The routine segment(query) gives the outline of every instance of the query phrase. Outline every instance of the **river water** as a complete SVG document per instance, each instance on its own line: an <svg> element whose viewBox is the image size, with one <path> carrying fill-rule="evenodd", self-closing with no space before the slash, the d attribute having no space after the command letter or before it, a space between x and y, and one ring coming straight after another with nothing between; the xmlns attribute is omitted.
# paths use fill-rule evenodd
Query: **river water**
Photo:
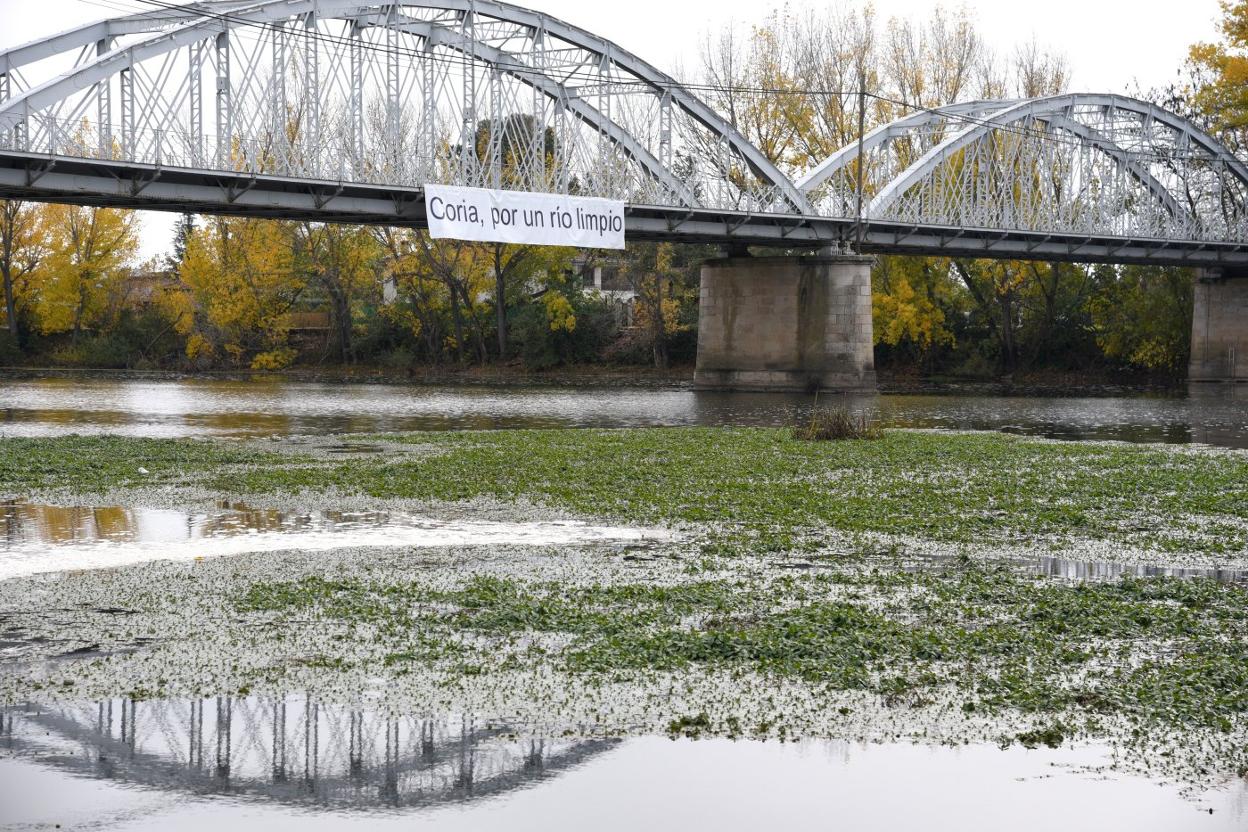
<svg viewBox="0 0 1248 832"><path fill-rule="evenodd" d="M469 715L350 712L295 696L282 701L248 697L208 700L110 701L0 708L0 829L378 829L382 828L457 830L689 829L1162 830L1248 828L1248 780L1197 793L1147 778L1106 772L1110 751L1089 745L1034 750L978 745L959 747L634 738L571 739L534 734ZM809 396L709 393L680 389L344 385L278 382L44 379L0 381L0 437L109 433L129 436L242 438L501 428L783 425L812 404ZM49 506L18 501L0 505L0 579L49 571L292 548L315 550L343 545L398 546L529 544L644 545L662 532L555 522L513 524L439 520L386 512L264 511L233 504L196 512L120 506ZM1186 443L1248 449L1248 390L1219 386L1174 396L1048 398L896 394L822 399L875 413L888 426L1012 432L1057 438ZM1188 574L1161 568L1044 559L1031 568L1066 579L1103 579L1125 574ZM1244 581L1244 573L1199 571L1221 580Z"/></svg>
<svg viewBox="0 0 1248 832"><path fill-rule="evenodd" d="M71 433L111 433L135 436L249 436L523 428L680 426L689 425L783 425L812 402L811 396L721 393L671 389L385 385L203 380L153 381L60 378L33 380L0 380L0 436L41 436ZM1219 385L1193 388L1187 395L1116 397L1073 396L1057 398L956 395L888 395L821 398L822 403L838 402L875 412L888 426L977 430L1000 430L1067 439L1099 439L1138 442L1197 443L1248 449L1248 389Z"/></svg>
<svg viewBox="0 0 1248 832"><path fill-rule="evenodd" d="M519 830L925 830L933 832L1068 830L1151 832L1243 829L1248 820L1248 783L1185 795L1173 786L1105 774L1107 749L1088 745L1031 750L980 745L954 747L826 742L576 738L525 735L523 728L470 715L399 714L344 708L293 696L278 700L255 697L149 701L119 699L52 706L19 706L0 711L0 809L16 829L235 830L338 829Z"/></svg>

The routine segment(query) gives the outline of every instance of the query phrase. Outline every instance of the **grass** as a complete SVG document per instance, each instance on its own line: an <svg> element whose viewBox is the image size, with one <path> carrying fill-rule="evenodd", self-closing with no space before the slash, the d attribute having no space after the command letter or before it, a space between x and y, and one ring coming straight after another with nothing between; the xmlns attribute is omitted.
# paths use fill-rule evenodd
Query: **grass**
<svg viewBox="0 0 1248 832"><path fill-rule="evenodd" d="M763 579L724 579L667 586L640 583L582 586L491 576L472 576L458 589L436 592L418 582L380 583L367 579L260 584L238 601L238 609L325 620L367 625L382 636L387 666L451 656L437 645L470 641L482 651L472 659L477 667L536 634L559 636L527 660L551 661L570 673L609 677L704 669L748 672L794 679L826 690L871 692L895 704L920 704L953 689L964 712L1017 713L1093 721L1110 713L1160 727L1223 730L1248 712L1248 589L1210 580L1136 579L1072 585L1023 575L1003 567L970 565L932 573L851 570Z"/></svg>
<svg viewBox="0 0 1248 832"><path fill-rule="evenodd" d="M167 483L200 484L229 496L327 491L385 498L456 501L485 497L508 501L525 499L581 514L640 523L712 523L747 536L751 548L793 549L827 531L907 536L940 543L1013 544L1044 539L1053 544L1097 542L1177 553L1232 554L1248 551L1248 458L1236 453L1195 453L1142 446L1049 442L996 434L955 435L889 431L878 441L805 442L784 430L691 428L616 431L513 431L409 435L414 454L401 458L363 457L314 463L305 457L202 441L88 437L0 440L0 494L17 497L52 488L89 493Z"/></svg>
<svg viewBox="0 0 1248 832"><path fill-rule="evenodd" d="M90 490L160 481L206 486L228 497L317 492L426 500L529 500L588 516L638 523L683 523L692 530L634 581L610 552L576 574L538 581L522 563L508 576L444 570L437 582L404 568L247 580L227 601L249 632L283 633L308 648L297 669L393 678L435 666L466 679L518 668L548 667L595 684L663 674L755 674L822 691L866 693L895 708L948 700L960 713L1032 720L1014 739L1026 745L1053 745L1114 719L1128 719L1147 738L1154 730L1188 733L1198 744L1248 726L1248 587L1205 580L1156 578L1078 583L1028 576L1004 565L955 558L932 570L908 573L872 535L902 539L914 549L1040 545L1046 553L1095 542L1110 559L1129 546L1211 559L1248 551L1248 457L1237 453L1089 443L1057 443L996 434L963 435L889 431L874 441L803 442L786 429L693 429L512 431L386 436L410 445L413 453L337 460L266 454L206 442L79 438L0 441L0 494L47 488ZM672 734L720 732L700 707L664 716ZM870 559L845 555L830 543L838 534L874 547ZM783 572L776 554L800 554L819 569ZM282 665L265 663L262 677L231 678L235 688L282 676Z"/></svg>
<svg viewBox="0 0 1248 832"><path fill-rule="evenodd" d="M71 436L49 438L0 438L0 496L27 496L31 491L63 489L86 493L99 493L118 488L145 486L181 480L190 475L219 471L226 466L290 462L290 458L233 447L217 442L174 439L153 439L110 436Z"/></svg>
<svg viewBox="0 0 1248 832"><path fill-rule="evenodd" d="M209 479L210 486L226 491L285 493L328 490L384 497L458 501L487 496L509 502L523 498L582 514L641 523L665 522L715 523L765 535L765 546L788 549L808 530L907 535L943 543L1018 543L1041 538L1146 545L1162 551L1224 553L1248 550L1248 460L1237 454L1199 454L1137 446L1048 442L996 434L955 435L889 431L880 441L808 442L794 440L786 430L689 428L615 431L514 431L412 435L406 440L424 446L421 453L405 460L361 459L318 466L267 466Z"/></svg>
<svg viewBox="0 0 1248 832"><path fill-rule="evenodd" d="M818 408L812 411L808 420L800 420L791 426L791 434L794 439L806 441L826 441L871 440L883 438L883 431L879 424L864 413L856 413L842 407L840 408Z"/></svg>

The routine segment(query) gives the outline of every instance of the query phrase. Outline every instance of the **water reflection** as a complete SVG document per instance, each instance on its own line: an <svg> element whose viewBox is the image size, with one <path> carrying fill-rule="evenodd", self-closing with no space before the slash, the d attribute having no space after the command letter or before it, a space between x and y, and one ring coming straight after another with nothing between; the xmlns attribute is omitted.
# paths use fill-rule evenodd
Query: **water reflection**
<svg viewBox="0 0 1248 832"><path fill-rule="evenodd" d="M729 832L763 829L944 830L1050 830L1056 828L1169 832L1176 829L1241 830L1248 813L1248 789L1242 780L1184 794L1177 785L1108 772L1109 749L1092 745L1034 750L981 745L951 747L814 741L790 743L645 737L621 740L515 735L504 724L467 716L405 715L331 705L291 696L146 701L120 699L49 706L31 704L0 711L0 803L6 821L30 828L73 827L143 829L245 830L310 829L561 830L714 829Z"/></svg>
<svg viewBox="0 0 1248 832"><path fill-rule="evenodd" d="M329 511L291 512L252 508L240 503L221 502L215 511L194 512L138 507L61 506L13 501L0 502L0 580L49 571L117 566L161 559L176 559L298 549L316 551L352 546L413 547L492 545L565 545L613 543L635 548L671 541L673 535L665 529L590 525L579 521L507 522L436 520L418 515L381 511ZM1068 580L1114 580L1124 577L1204 578L1229 583L1248 583L1248 570L1224 568L1189 568L1160 565L1101 562L1046 556L1016 562L1023 569L1041 575ZM948 569L952 559L947 556L923 557L907 560L909 571ZM821 568L813 562L787 561L780 567L801 570Z"/></svg>
<svg viewBox="0 0 1248 832"><path fill-rule="evenodd" d="M0 740L7 749L38 756L73 774L146 786L208 794L262 797L269 801L344 809L397 808L479 799L525 787L617 746L618 740L521 739L505 725L480 721L471 716L404 716L319 703L298 695L280 699L256 697L142 701L118 698L87 704L44 707L31 704L0 711Z"/></svg>
<svg viewBox="0 0 1248 832"><path fill-rule="evenodd" d="M1178 567L1152 564L1130 564L1081 560L1047 556L1025 559L1008 559L1004 561L1028 573L1070 581L1115 581L1126 577L1149 578L1205 579L1226 583L1248 583L1248 570L1215 567L1211 568ZM903 569L908 572L946 571L952 568L961 568L963 562L956 556L941 555L929 557L909 556ZM815 563L789 563L789 568L816 568ZM894 563L883 564L890 567Z"/></svg>
<svg viewBox="0 0 1248 832"><path fill-rule="evenodd" d="M1198 578L1210 579L1225 583L1248 583L1248 571L1236 569L1214 568L1182 568L1151 565L1138 565L1081 561L1050 557L1042 557L1027 565L1042 575L1070 580L1115 580L1125 577L1151 578L1166 577L1187 579Z"/></svg>
<svg viewBox="0 0 1248 832"><path fill-rule="evenodd" d="M373 511L328 511L288 512L255 509L239 504L221 503L215 511L194 512L136 507L69 507L12 501L0 504L0 580L41 572L112 567L156 560L176 560L284 550L321 551L346 547L418 547L527 545L541 546L616 543L637 546L672 539L666 530L594 525L577 521L512 522L434 519L412 513Z"/></svg>
<svg viewBox="0 0 1248 832"><path fill-rule="evenodd" d="M740 394L678 390L288 383L277 381L151 381L79 379L5 381L0 387L0 436L103 433L149 436L250 436L517 428L677 426L686 425L782 425L811 400L802 395ZM1232 385L1194 386L1188 396L1050 398L971 395L894 395L845 397L842 401L855 408L876 410L888 426L1009 431L1060 438L1207 444L1248 449L1248 391Z"/></svg>

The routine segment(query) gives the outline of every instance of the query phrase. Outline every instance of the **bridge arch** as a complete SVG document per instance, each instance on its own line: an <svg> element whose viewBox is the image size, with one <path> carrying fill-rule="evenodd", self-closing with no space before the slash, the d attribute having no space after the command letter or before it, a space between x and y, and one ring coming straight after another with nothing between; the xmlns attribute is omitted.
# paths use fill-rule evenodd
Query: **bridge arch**
<svg viewBox="0 0 1248 832"><path fill-rule="evenodd" d="M1216 240L1248 238L1248 168L1221 143L1189 121L1156 105L1117 95L1069 94L1012 101L983 101L919 111L873 130L863 140L866 217L876 221L1108 236ZM851 213L858 148L857 143L844 147L796 182L819 211Z"/></svg>
<svg viewBox="0 0 1248 832"><path fill-rule="evenodd" d="M421 186L427 182L609 197L626 202L629 237L800 248L857 246L863 251L1225 266L1248 262L1248 168L1208 134L1164 108L1116 95L1075 94L1011 101L974 101L913 113L869 132L862 140L865 210L859 223L856 141L794 182L723 117L671 78L617 45L562 21L497 0L210 0L178 7L162 0L140 0L154 9L95 23L0 52L0 196L163 210L418 226L424 222Z"/></svg>
<svg viewBox="0 0 1248 832"><path fill-rule="evenodd" d="M799 189L721 116L665 74L611 42L546 15L493 0L417 0L395 4L346 0L219 0L102 21L0 53L0 142L82 156L92 144L96 154L189 167L213 167L319 179L415 186L439 181L607 196L641 204L802 213L808 208ZM32 84L25 83L57 59L74 64ZM92 123L98 134L84 139L82 125ZM215 136L206 122L215 109Z"/></svg>

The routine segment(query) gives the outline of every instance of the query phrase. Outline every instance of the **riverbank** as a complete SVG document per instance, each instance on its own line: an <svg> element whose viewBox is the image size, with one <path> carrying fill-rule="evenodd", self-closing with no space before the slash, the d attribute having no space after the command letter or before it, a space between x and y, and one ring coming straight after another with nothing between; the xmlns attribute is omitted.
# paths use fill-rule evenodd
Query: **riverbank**
<svg viewBox="0 0 1248 832"><path fill-rule="evenodd" d="M486 518L518 524L575 519L663 527L670 536L640 543L426 548L342 546L40 575L0 582L0 610L9 643L0 681L4 702L263 694L303 691L326 701L495 715L539 735L614 736L648 734L1023 744L1110 743L1124 765L1195 783L1235 776L1248 764L1248 589L1234 582L1160 577L1078 582L1036 573L1037 557L1197 567L1248 567L1248 459L1242 452L1035 440L1001 435L890 431L877 442L803 443L770 429L656 429L413 434L230 443L90 437L0 441L0 496L32 502L97 505L408 512L432 518Z"/></svg>
<svg viewBox="0 0 1248 832"><path fill-rule="evenodd" d="M415 367L408 370L359 365L353 366L296 367L281 371L226 370L187 372L168 370L103 369L62 367L0 367L0 380L80 379L114 381L207 381L486 387L538 387L600 389L693 390L694 366L677 366L666 369L640 366L582 365L532 372L519 365L494 365L463 367ZM1182 379L1108 373L1026 373L1004 378L929 376L879 371L879 391L884 394L1068 397L1173 396L1184 394L1188 386Z"/></svg>
<svg viewBox="0 0 1248 832"><path fill-rule="evenodd" d="M649 367L597 365L574 366L542 371L530 371L519 365L453 366L420 366L402 370L378 366L354 366L293 367L285 370L260 372L246 369L187 372L170 370L103 369L62 367L0 367L0 379L27 380L41 379L143 381L217 381L273 383L358 384L434 386L632 388L641 389L691 389L693 385L693 366L683 366L662 370Z"/></svg>

